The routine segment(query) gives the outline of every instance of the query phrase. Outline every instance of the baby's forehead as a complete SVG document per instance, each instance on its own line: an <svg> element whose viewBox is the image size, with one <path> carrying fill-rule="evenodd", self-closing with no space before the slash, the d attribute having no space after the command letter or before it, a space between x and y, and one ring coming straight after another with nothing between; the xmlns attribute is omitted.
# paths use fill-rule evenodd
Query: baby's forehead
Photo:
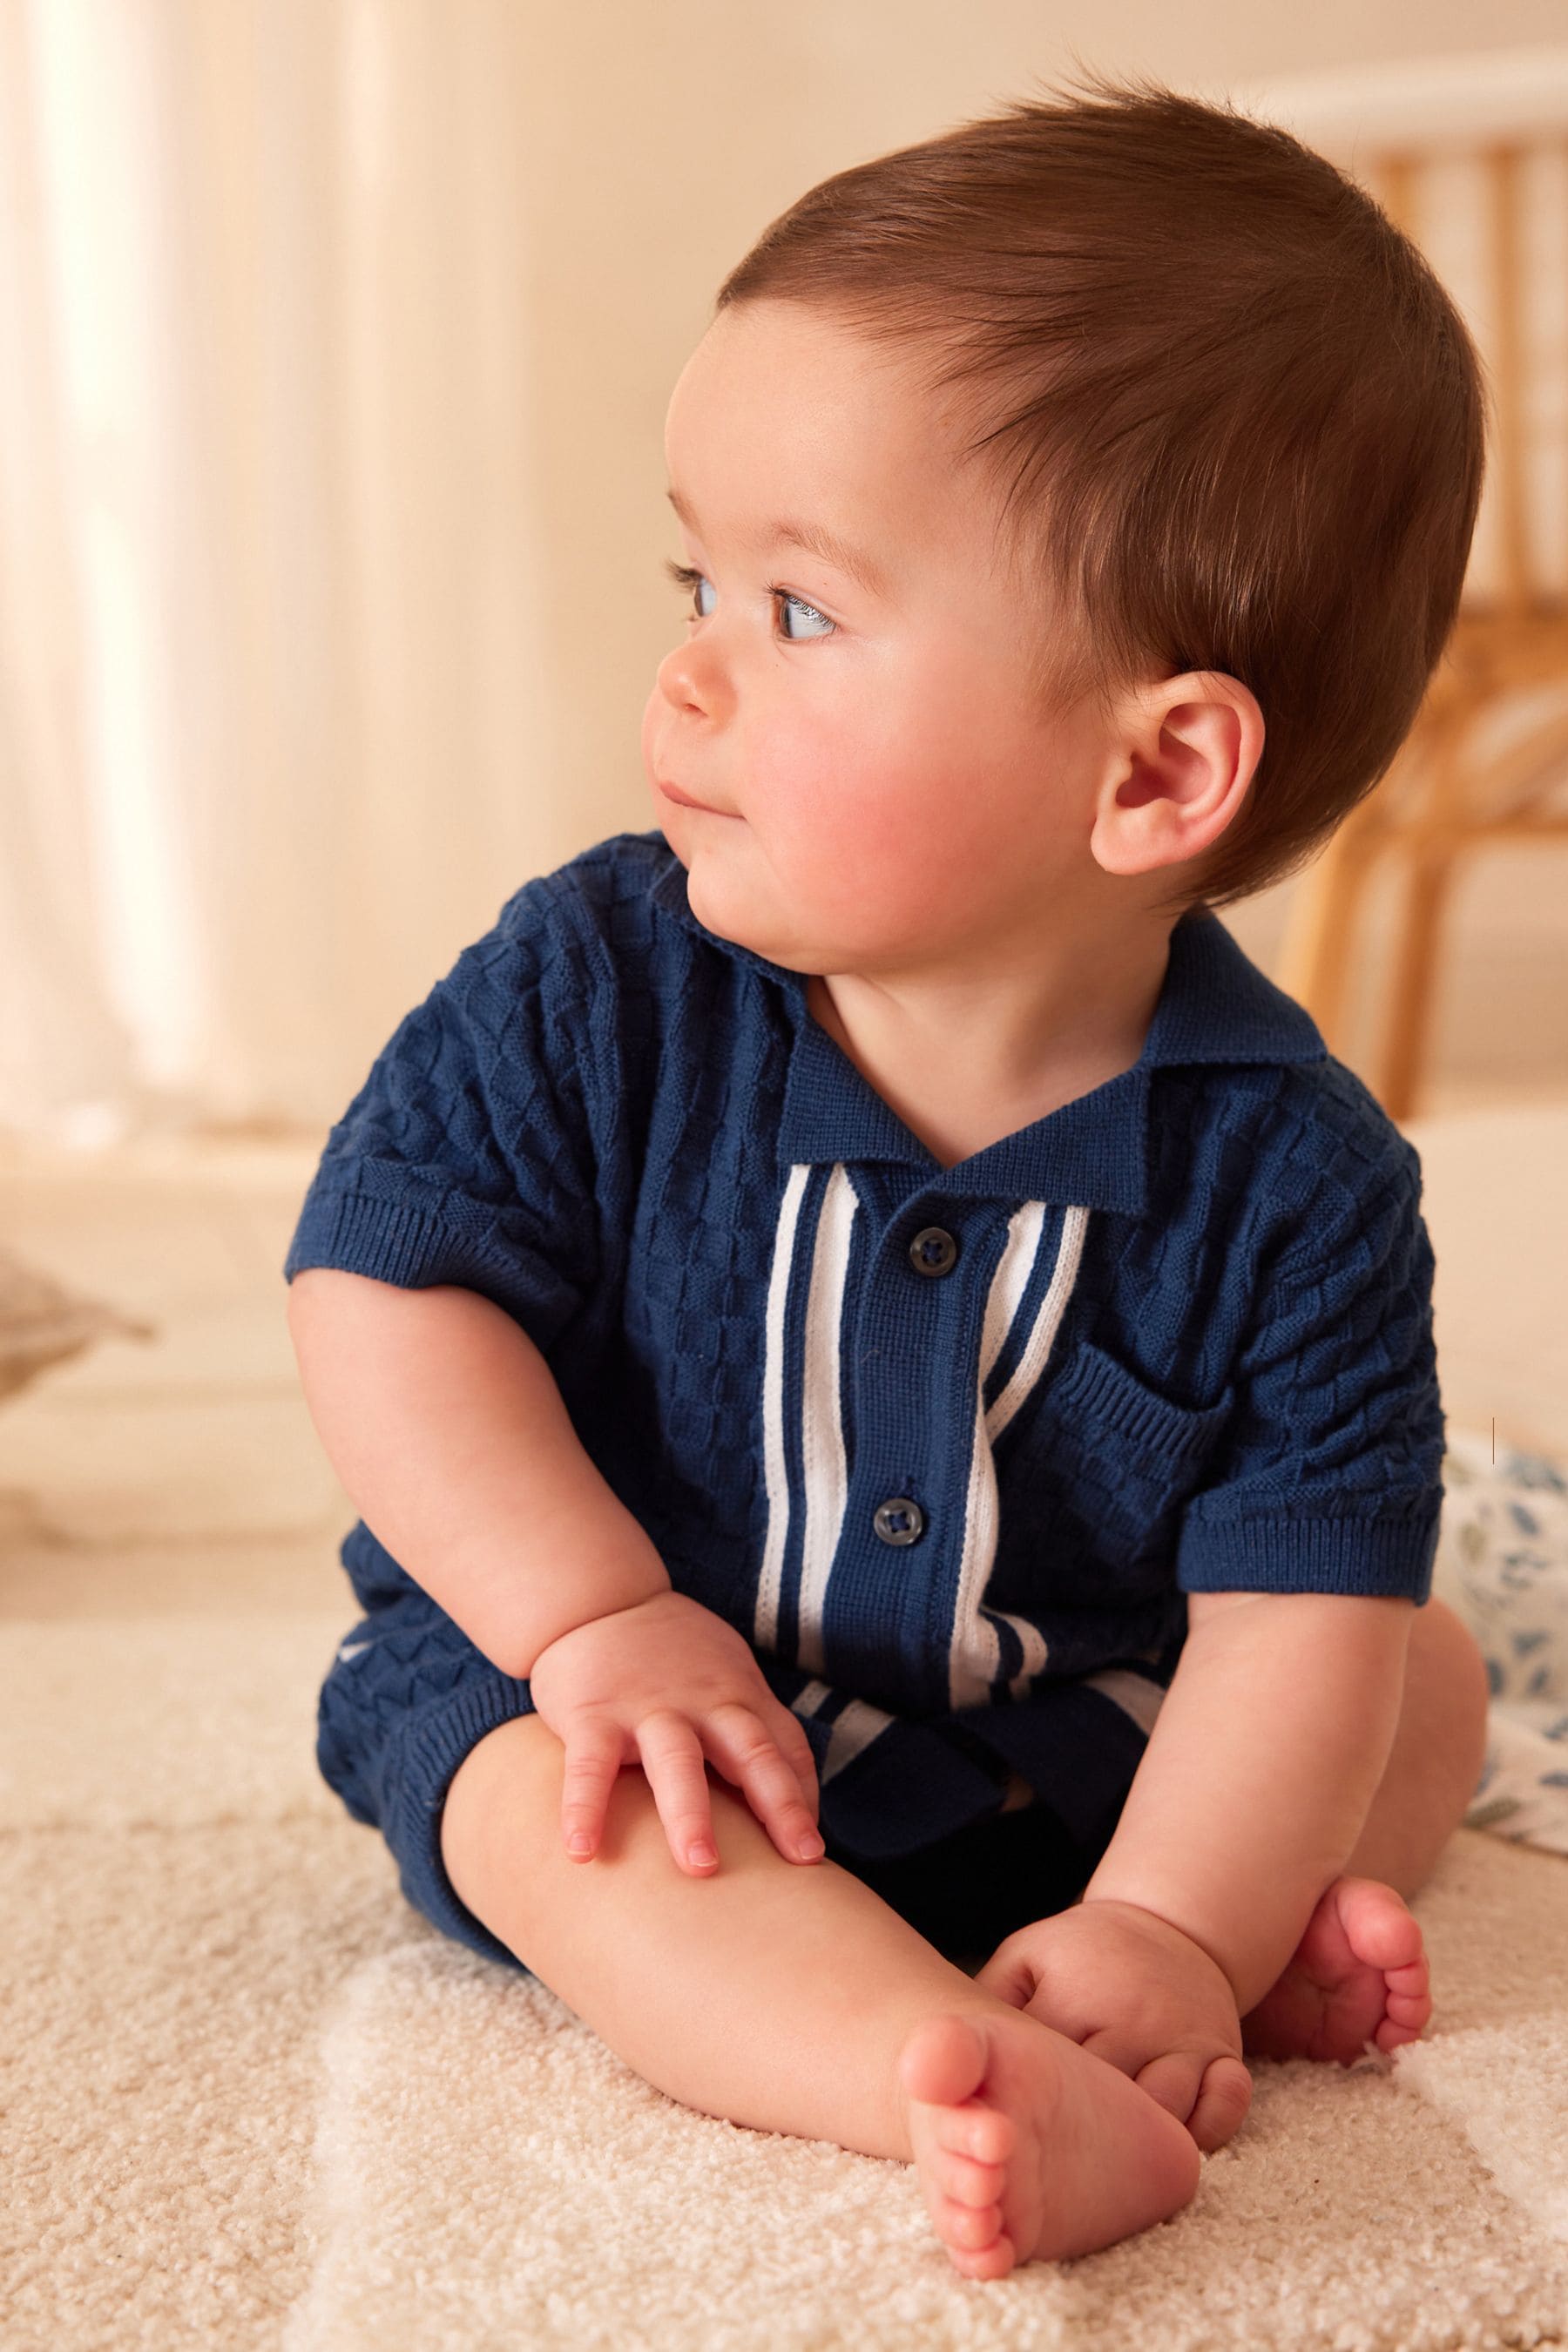
<svg viewBox="0 0 1568 2352"><path fill-rule="evenodd" d="M854 486L900 473L950 476L973 464L977 398L933 383L933 360L853 331L798 306L757 302L721 315L691 352L670 394L664 436L670 478L676 480L731 446L745 451L752 483L762 496L777 484L842 495Z"/></svg>
<svg viewBox="0 0 1568 2352"><path fill-rule="evenodd" d="M747 443L727 426L710 437L693 431L668 446L668 477L664 494L672 511L707 556L754 560L805 554L830 566L870 597L888 597L919 579L940 580L995 567L999 555L1001 499L970 462L940 446L921 445L918 465L893 462L889 452L850 444L799 450L788 441L749 464Z"/></svg>

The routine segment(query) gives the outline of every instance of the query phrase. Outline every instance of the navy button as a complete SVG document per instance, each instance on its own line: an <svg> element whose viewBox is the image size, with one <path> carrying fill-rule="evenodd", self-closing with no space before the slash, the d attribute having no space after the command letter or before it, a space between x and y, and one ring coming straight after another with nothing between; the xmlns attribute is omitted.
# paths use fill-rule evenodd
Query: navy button
<svg viewBox="0 0 1568 2352"><path fill-rule="evenodd" d="M918 1505L906 1496L896 1496L886 1501L879 1507L874 1516L874 1528L879 1538L891 1545L906 1545L918 1539L925 1524L924 1516Z"/></svg>
<svg viewBox="0 0 1568 2352"><path fill-rule="evenodd" d="M945 1276L953 1266L958 1254L956 1242L947 1231L936 1226L930 1226L918 1233L909 1245L910 1261L917 1272L929 1276Z"/></svg>

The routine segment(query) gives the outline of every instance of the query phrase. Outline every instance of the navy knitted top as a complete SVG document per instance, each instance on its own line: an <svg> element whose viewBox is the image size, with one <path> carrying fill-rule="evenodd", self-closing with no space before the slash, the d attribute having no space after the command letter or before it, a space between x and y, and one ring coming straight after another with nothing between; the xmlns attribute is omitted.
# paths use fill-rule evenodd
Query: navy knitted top
<svg viewBox="0 0 1568 2352"><path fill-rule="evenodd" d="M1065 1745L1145 1735L1149 1688L1174 1672L1189 1591L1250 1590L1427 1597L1441 1502L1443 1436L1418 1156L1300 1007L1266 979L1214 915L1191 910L1176 924L1158 1005L1136 1066L945 1171L808 1012L805 977L709 931L689 909L683 866L657 830L616 835L523 887L395 1033L326 1142L283 1271L333 1265L407 1287L457 1283L500 1304L545 1353L584 1449L657 1545L673 1582L747 1635L776 1695L806 1718L825 1789L851 1759L854 1806L837 1827L867 1852L908 1851L996 1808L999 1762L1062 1798ZM409 1590L409 1579L362 1520L342 1554L364 1604Z"/></svg>

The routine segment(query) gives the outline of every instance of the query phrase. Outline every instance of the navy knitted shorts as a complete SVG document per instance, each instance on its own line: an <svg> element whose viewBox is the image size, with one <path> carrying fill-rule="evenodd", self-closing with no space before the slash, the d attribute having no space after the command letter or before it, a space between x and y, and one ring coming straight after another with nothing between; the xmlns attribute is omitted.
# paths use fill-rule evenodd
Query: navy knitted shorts
<svg viewBox="0 0 1568 2352"><path fill-rule="evenodd" d="M461 1761L483 1736L507 1719L533 1711L527 1681L502 1675L421 1589L377 1601L343 1641L320 1695L317 1753L320 1770L353 1818L379 1828L396 1861L405 1899L444 1933L480 1954L519 1969L523 1964L459 1901L444 1869L439 1822L448 1787ZM1109 1838L1142 1749L1142 1734L1107 1746L1075 1746L1071 1812L1083 1822L1085 1785L1099 1777L1096 1835L1073 1834L1047 1801L1002 1812L1006 1771L996 1768L996 1811L910 1854L869 1859L845 1850L831 1834L827 1793L819 1813L826 1856L857 1874L941 1950L954 1958L983 1958L1016 1927L1068 1906L1086 1885Z"/></svg>

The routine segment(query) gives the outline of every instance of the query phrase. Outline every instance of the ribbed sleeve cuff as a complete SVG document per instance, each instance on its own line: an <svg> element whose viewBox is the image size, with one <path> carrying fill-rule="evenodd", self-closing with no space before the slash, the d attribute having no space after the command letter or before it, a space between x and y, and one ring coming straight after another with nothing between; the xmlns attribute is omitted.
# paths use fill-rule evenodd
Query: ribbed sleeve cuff
<svg viewBox="0 0 1568 2352"><path fill-rule="evenodd" d="M306 1195L283 1267L286 1281L311 1266L332 1267L412 1289L448 1283L481 1293L509 1312L542 1350L547 1350L578 1304L575 1293L538 1254L517 1244L498 1249L489 1234L472 1232L405 1203L356 1192L318 1187Z"/></svg>
<svg viewBox="0 0 1568 2352"><path fill-rule="evenodd" d="M430 1270L454 1259L480 1260L490 1255L479 1242L402 1202L374 1199L362 1193L313 1189L303 1205L283 1269L286 1279L311 1265L327 1265L415 1287L434 1278Z"/></svg>
<svg viewBox="0 0 1568 2352"><path fill-rule="evenodd" d="M1177 1550L1177 1581L1183 1591L1320 1591L1373 1597L1401 1597L1424 1604L1430 1593L1441 1508L1440 1494L1426 1513L1404 1518L1347 1515L1294 1517L1281 1512L1206 1521L1188 1518Z"/></svg>

